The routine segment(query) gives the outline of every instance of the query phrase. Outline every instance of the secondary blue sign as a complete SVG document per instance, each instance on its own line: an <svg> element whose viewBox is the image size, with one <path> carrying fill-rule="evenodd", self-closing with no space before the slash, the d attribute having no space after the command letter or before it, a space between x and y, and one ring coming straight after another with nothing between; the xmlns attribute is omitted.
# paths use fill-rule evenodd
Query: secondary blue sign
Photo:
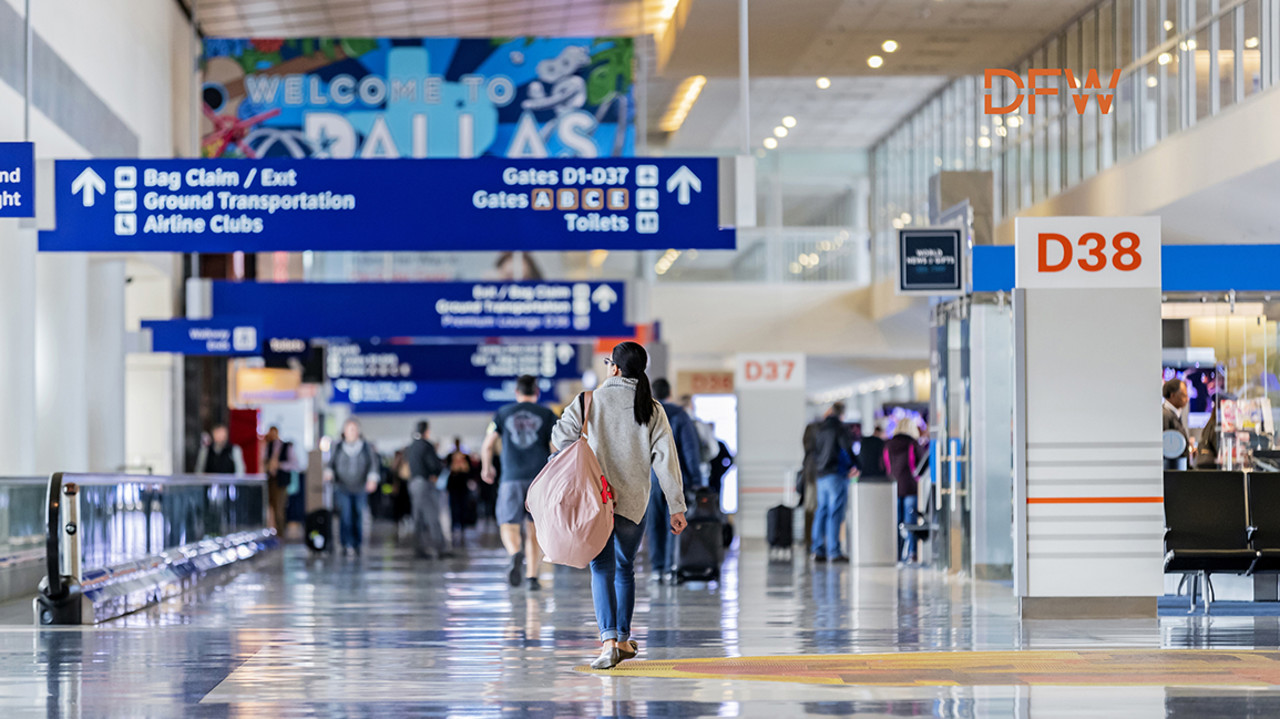
<svg viewBox="0 0 1280 719"><path fill-rule="evenodd" d="M562 342L542 342L503 344L481 344L415 345L361 342L350 344L331 344L326 349L327 376L332 379L401 379L443 381L488 381L513 379L526 374L549 379L563 379L580 377L578 348L573 344Z"/></svg>
<svg viewBox="0 0 1280 719"><path fill-rule="evenodd" d="M0 142L0 217L30 218L35 216L34 175L34 144L29 142Z"/></svg>
<svg viewBox="0 0 1280 719"><path fill-rule="evenodd" d="M350 404L355 413L468 412L491 412L515 400L515 380L495 382L456 381L452 382L435 382L395 379L368 380L339 379L332 382L331 403ZM552 380L540 380L540 388L545 396L553 389Z"/></svg>
<svg viewBox="0 0 1280 719"><path fill-rule="evenodd" d="M195 356L241 356L262 354L260 326L256 320L244 318L219 317L210 319L143 320L142 326L152 331L152 352L169 352Z"/></svg>
<svg viewBox="0 0 1280 719"><path fill-rule="evenodd" d="M734 249L735 232L719 229L718 161L712 158L584 159L518 159L477 158L404 160L268 160L252 163L222 160L68 160L55 162L56 229L40 233L41 251L171 251L176 252L557 250Z"/></svg>
<svg viewBox="0 0 1280 719"><path fill-rule="evenodd" d="M266 336L303 338L480 337L578 337L623 336L631 334L625 320L623 283L600 282L474 283L269 283L213 281L212 302L215 316L258 317Z"/></svg>

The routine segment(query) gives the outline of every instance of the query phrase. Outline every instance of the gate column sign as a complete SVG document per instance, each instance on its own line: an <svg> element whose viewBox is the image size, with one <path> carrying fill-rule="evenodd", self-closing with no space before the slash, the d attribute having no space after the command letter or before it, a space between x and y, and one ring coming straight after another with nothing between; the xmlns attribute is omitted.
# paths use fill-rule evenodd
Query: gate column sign
<svg viewBox="0 0 1280 719"><path fill-rule="evenodd" d="M1163 518L1160 397L1161 343L1161 244L1159 218L1048 217L1016 219L1014 480L1015 544L1014 578L1024 617L1156 616L1156 597L1162 593Z"/></svg>

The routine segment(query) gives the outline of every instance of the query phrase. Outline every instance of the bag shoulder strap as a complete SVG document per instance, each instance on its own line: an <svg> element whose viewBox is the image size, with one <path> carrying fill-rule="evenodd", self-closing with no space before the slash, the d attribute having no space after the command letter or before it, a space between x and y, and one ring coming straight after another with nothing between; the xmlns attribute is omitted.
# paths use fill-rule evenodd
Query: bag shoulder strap
<svg viewBox="0 0 1280 719"><path fill-rule="evenodd" d="M582 409L582 419L580 436L585 439L588 435L587 427L589 414L592 402L592 391L585 391L579 395L579 402Z"/></svg>

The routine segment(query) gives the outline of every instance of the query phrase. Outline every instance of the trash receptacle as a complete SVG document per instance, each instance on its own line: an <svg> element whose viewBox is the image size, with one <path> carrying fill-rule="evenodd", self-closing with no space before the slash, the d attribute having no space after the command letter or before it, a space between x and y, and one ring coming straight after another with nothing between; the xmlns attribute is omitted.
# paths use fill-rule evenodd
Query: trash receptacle
<svg viewBox="0 0 1280 719"><path fill-rule="evenodd" d="M851 560L854 565L875 566L893 566L897 560L897 525L896 484L887 478L861 478L853 483L850 504Z"/></svg>

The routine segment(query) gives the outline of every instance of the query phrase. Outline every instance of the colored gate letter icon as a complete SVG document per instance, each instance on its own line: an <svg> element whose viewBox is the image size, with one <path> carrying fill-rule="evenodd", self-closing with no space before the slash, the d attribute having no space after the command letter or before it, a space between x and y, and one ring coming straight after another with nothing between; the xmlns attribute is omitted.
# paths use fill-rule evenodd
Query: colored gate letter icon
<svg viewBox="0 0 1280 719"><path fill-rule="evenodd" d="M1038 238L1038 272L1061 272L1071 263L1073 256L1071 243L1065 236L1055 233L1039 233ZM1062 258L1058 263L1050 264L1047 257L1050 242L1055 242L1060 246L1062 253Z"/></svg>
<svg viewBox="0 0 1280 719"><path fill-rule="evenodd" d="M984 74L984 89L991 90L993 78L997 76L1007 77L1014 82L1018 90L1022 90L1024 86L1020 76L1013 71L1001 68L985 69ZM985 114L1006 114L1014 112L1021 106L1024 97L1021 93L1015 95L1016 99L1012 104L996 108L992 105L992 94L985 94L984 99L984 108Z"/></svg>

